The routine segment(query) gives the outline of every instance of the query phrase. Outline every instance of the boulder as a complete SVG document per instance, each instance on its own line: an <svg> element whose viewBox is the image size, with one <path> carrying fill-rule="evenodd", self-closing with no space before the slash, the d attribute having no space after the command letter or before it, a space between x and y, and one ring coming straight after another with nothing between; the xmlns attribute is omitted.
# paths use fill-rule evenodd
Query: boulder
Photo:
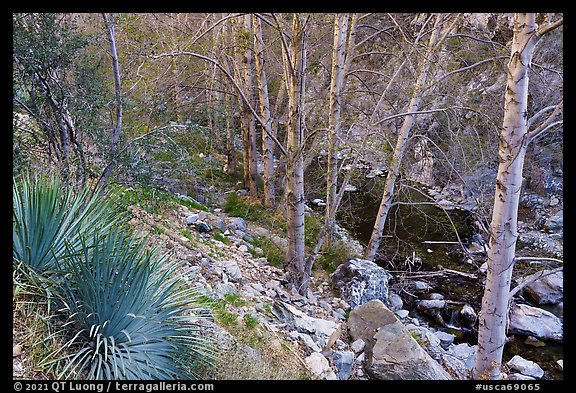
<svg viewBox="0 0 576 393"><path fill-rule="evenodd" d="M548 218L545 222L543 226L546 231L550 232L559 232L563 230L563 210L560 210L560 211Z"/></svg>
<svg viewBox="0 0 576 393"><path fill-rule="evenodd" d="M365 350L370 352L375 342L374 335L381 326L392 323L398 319L393 314L380 300L374 299L354 309L350 312L347 324L351 338L355 341L360 339L364 341L366 346Z"/></svg>
<svg viewBox="0 0 576 393"><path fill-rule="evenodd" d="M532 361L527 360L518 355L513 356L507 363L510 368L519 372L523 375L535 378L541 378L544 374L543 369L536 363Z"/></svg>
<svg viewBox="0 0 576 393"><path fill-rule="evenodd" d="M442 348L446 350L454 341L455 337L455 335L441 331L437 331L433 333L440 339L440 344Z"/></svg>
<svg viewBox="0 0 576 393"><path fill-rule="evenodd" d="M563 341L563 325L562 320L550 312L536 307L529 306L525 304L516 304L511 307L509 318L509 332L515 334L526 336L533 336L540 339L545 340Z"/></svg>
<svg viewBox="0 0 576 393"><path fill-rule="evenodd" d="M283 301L276 300L271 311L278 319L286 324L289 329L302 333L308 334L320 348L325 349L330 348L340 336L342 332L341 325L335 322L309 316L295 307Z"/></svg>
<svg viewBox="0 0 576 393"><path fill-rule="evenodd" d="M337 375L339 380L348 380L352 373L352 368L354 361L354 353L349 351L335 351L332 355L332 359L337 371Z"/></svg>
<svg viewBox="0 0 576 393"><path fill-rule="evenodd" d="M461 343L461 344L450 346L447 351L447 355L453 358L459 359L464 365L468 370L472 370L473 367L475 354L477 350L477 345L471 346L466 343Z"/></svg>
<svg viewBox="0 0 576 393"><path fill-rule="evenodd" d="M226 273L230 281L235 282L239 282L242 278L242 274L238 265L235 261L227 261L223 263L225 273Z"/></svg>
<svg viewBox="0 0 576 393"><path fill-rule="evenodd" d="M538 304L559 304L563 299L563 272L561 271L546 275L551 270L543 270L545 271L535 273L520 280L519 284L539 275L544 276L527 285L524 289L525 294L533 301Z"/></svg>
<svg viewBox="0 0 576 393"><path fill-rule="evenodd" d="M212 229L212 227L208 224L204 222L200 221L197 221L192 224L195 230L201 233L203 233L210 232Z"/></svg>
<svg viewBox="0 0 576 393"><path fill-rule="evenodd" d="M243 218L239 217L231 217L228 224L228 229L232 231L237 231L246 232L247 230L247 226L246 222Z"/></svg>
<svg viewBox="0 0 576 393"><path fill-rule="evenodd" d="M359 353L363 351L366 343L365 342L363 339L358 339L356 340L350 344L351 349L355 352L353 353Z"/></svg>
<svg viewBox="0 0 576 393"><path fill-rule="evenodd" d="M199 220L199 215L197 214L192 214L188 216L187 216L185 220L185 224L189 226L193 224L194 223Z"/></svg>
<svg viewBox="0 0 576 393"><path fill-rule="evenodd" d="M459 316L464 326L473 327L478 317L476 312L473 308L473 307L468 304L464 304L461 308L459 312Z"/></svg>
<svg viewBox="0 0 576 393"><path fill-rule="evenodd" d="M308 368L317 378L331 380L336 380L337 378L334 372L330 366L328 361L323 355L318 352L314 352L303 360Z"/></svg>
<svg viewBox="0 0 576 393"><path fill-rule="evenodd" d="M395 322L382 326L374 337L376 341L372 351L371 365L367 367L367 371L373 379L394 380L449 380L453 378L419 345L400 321L396 320Z"/></svg>
<svg viewBox="0 0 576 393"><path fill-rule="evenodd" d="M401 297L398 294L394 293L389 293L388 300L389 301L385 304L393 311L397 311L402 309L403 305L403 301Z"/></svg>
<svg viewBox="0 0 576 393"><path fill-rule="evenodd" d="M339 289L341 293L341 297L347 301L352 309L373 299L378 299L384 303L388 302L388 281L392 277L386 270L375 263L367 260L352 258L340 265L331 275L332 281L335 288Z"/></svg>
<svg viewBox="0 0 576 393"><path fill-rule="evenodd" d="M407 329L385 305L381 300L374 299L353 309L350 314L348 321L348 326L353 340L363 339L366 343L367 365L366 371L374 379L393 379L397 380L416 379L452 379L438 363L426 353Z"/></svg>

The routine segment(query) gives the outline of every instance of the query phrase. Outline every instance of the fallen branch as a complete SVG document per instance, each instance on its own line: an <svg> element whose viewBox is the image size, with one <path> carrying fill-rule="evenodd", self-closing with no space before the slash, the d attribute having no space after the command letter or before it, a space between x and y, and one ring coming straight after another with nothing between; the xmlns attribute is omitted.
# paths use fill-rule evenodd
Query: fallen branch
<svg viewBox="0 0 576 393"><path fill-rule="evenodd" d="M511 298L522 289L528 285L538 280L547 276L563 270L563 267L559 267L554 269L546 271L542 270L537 273L530 278L523 281L519 284L513 289L509 293L509 299L513 299ZM548 259L554 259L552 258L545 258ZM531 257L527 259L532 259Z"/></svg>

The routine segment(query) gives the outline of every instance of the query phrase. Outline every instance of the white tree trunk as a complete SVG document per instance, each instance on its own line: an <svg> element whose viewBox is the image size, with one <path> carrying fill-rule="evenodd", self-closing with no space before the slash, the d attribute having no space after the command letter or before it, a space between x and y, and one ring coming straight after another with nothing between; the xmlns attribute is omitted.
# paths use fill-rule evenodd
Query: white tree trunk
<svg viewBox="0 0 576 393"><path fill-rule="evenodd" d="M324 242L325 248L329 248L332 243L334 231L336 210L337 189L338 177L338 161L337 157L341 124L341 93L343 88L344 76L344 68L346 57L345 47L348 25L348 18L347 14L336 14L334 20L334 35L332 57L332 72L330 88L329 112L327 160L327 189L324 226L326 232Z"/></svg>
<svg viewBox="0 0 576 393"><path fill-rule="evenodd" d="M264 47L262 35L262 29L260 19L255 15L253 15L252 23L253 22L255 56L256 74L259 91L259 99L261 115L264 125L265 130L262 134L262 148L264 168L263 178L264 188L264 205L270 207L275 206L274 162L274 155L273 150L274 142L270 136L272 133L272 120L271 116L266 74L264 67L264 59L263 55Z"/></svg>
<svg viewBox="0 0 576 393"><path fill-rule="evenodd" d="M247 121L247 136L249 168L249 186L250 196L254 198L258 198L257 178L258 177L257 164L256 124L256 120L251 112L246 111ZM252 47L246 48L245 57L245 66L244 70L245 76L245 83L247 96L251 106L254 107L254 93L253 88L254 84L253 77L253 58ZM245 17L244 25L249 37L253 35L252 25L250 15L246 14Z"/></svg>
<svg viewBox="0 0 576 393"><path fill-rule="evenodd" d="M283 47L283 58L289 103L288 108L287 143L287 154L286 171L287 175L286 190L286 207L288 234L288 247L284 266L289 280L301 294L307 295L309 277L305 269L304 250L304 231L305 227L304 216L304 179L302 145L304 141L303 130L303 101L305 81L306 47L305 32L299 16L295 14L293 18L293 24L288 48Z"/></svg>
<svg viewBox="0 0 576 393"><path fill-rule="evenodd" d="M528 71L538 37L536 31L535 14L515 14L514 33L510 57L507 67L507 83L505 95L503 127L499 139L499 164L489 242L487 279L479 319L478 347L473 368L473 377L477 379L501 379L502 375L501 365L503 352L506 341L506 329L508 317L510 287L514 262L517 237L517 216L522 180L522 172L528 139L527 110L529 75Z"/></svg>

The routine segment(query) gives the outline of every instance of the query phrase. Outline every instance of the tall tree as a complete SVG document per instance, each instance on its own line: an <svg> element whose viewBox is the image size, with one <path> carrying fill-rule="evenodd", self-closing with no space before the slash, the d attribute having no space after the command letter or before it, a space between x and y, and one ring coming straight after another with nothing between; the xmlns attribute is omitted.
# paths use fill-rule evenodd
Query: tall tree
<svg viewBox="0 0 576 393"><path fill-rule="evenodd" d="M255 198L258 196L257 183L256 137L255 132L255 118L253 113L249 108L254 108L253 77L252 28L249 15L245 15L242 22L233 20L234 33L236 40L235 52L236 56L235 69L236 69L238 84L242 88L246 101L242 97L238 95L238 102L240 109L240 120L242 128L244 179L244 186L250 191L250 196Z"/></svg>
<svg viewBox="0 0 576 393"><path fill-rule="evenodd" d="M527 145L535 137L558 123L553 121L562 109L562 103L558 104L552 114L535 129L529 131L529 124L533 124L536 118L528 119L528 94L530 65L537 44L544 34L563 24L563 18L553 22L547 21L540 26L536 25L536 13L517 13L514 17L514 26L511 53L507 66L507 81L505 95L503 124L499 140L499 162L489 242L487 279L479 319L478 349L476 353L472 372L474 378L502 379L502 357L505 344L510 297L510 287L515 259L516 242L518 235L517 228L518 210L524 161ZM541 111L534 116L541 117Z"/></svg>
<svg viewBox="0 0 576 393"><path fill-rule="evenodd" d="M328 141L327 156L327 177L326 175L327 186L325 216L325 229L326 233L324 242L326 250L331 246L333 238L335 225L338 177L338 150L341 127L342 93L345 81L345 65L347 57L348 14L335 14L334 21L334 34L332 54L332 62L329 107Z"/></svg>
<svg viewBox="0 0 576 393"><path fill-rule="evenodd" d="M270 207L275 206L274 162L274 144L272 138L269 136L273 134L272 123L272 119L270 111L270 103L268 91L268 84L264 67L264 44L262 34L262 28L260 19L255 14L252 17L254 37L254 41L256 76L258 86L260 110L265 129L262 133L262 150L264 169L263 177L264 189L264 205Z"/></svg>
<svg viewBox="0 0 576 393"><path fill-rule="evenodd" d="M98 37L79 28L78 20L82 17L72 14L38 13L13 14L13 46L14 114L26 114L36 121L39 129L19 129L34 138L43 147L40 157L36 155L32 160L35 170L45 170L41 166L44 160L58 170L63 179L81 187L91 172L86 162L83 141L87 134L100 128L101 124L101 108L102 82L99 78L98 62L89 60L90 43ZM15 145L19 143L19 137L15 134Z"/></svg>
<svg viewBox="0 0 576 393"><path fill-rule="evenodd" d="M288 246L284 266L290 282L294 285L300 294L307 295L310 272L305 263L304 254L305 250L304 235L305 226L304 217L304 171L302 150L304 141L304 107L306 56L306 30L308 18L294 13L292 20L292 27L289 36L281 32L282 49L285 79L287 87L288 101L287 150L286 172L287 176L286 187L286 209L288 233ZM277 24L279 20L275 17Z"/></svg>
<svg viewBox="0 0 576 393"><path fill-rule="evenodd" d="M102 13L102 15L105 25L110 46L110 55L112 59L114 79L116 106L116 118L114 126L112 130L111 141L110 161L105 168L99 182L101 192L103 192L112 172L120 139L122 126L122 98L120 72L114 29L114 18L113 14L107 15L106 13Z"/></svg>

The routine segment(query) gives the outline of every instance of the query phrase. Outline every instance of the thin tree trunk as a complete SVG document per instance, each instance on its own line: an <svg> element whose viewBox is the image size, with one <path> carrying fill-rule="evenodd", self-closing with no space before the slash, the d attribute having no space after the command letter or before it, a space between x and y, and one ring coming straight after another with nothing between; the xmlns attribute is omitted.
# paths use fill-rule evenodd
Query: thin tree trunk
<svg viewBox="0 0 576 393"><path fill-rule="evenodd" d="M334 20L334 33L332 57L332 72L330 88L328 137L327 160L327 191L325 213L325 220L324 224L326 233L324 239L324 243L325 249L331 247L333 241L336 210L335 206L337 193L338 173L338 160L337 156L338 152L341 123L341 92L343 88L344 74L344 66L346 57L345 48L348 24L348 18L347 14L336 14Z"/></svg>
<svg viewBox="0 0 576 393"><path fill-rule="evenodd" d="M305 80L306 48L305 31L299 16L294 14L289 48L283 47L283 54L285 75L288 86L289 109L287 132L288 140L287 147L288 155L286 165L287 180L286 189L286 205L288 233L288 247L284 267L289 276L289 280L295 287L301 295L307 295L309 277L305 270L304 249L304 186L303 157L301 149L304 140L303 133L303 100Z"/></svg>
<svg viewBox="0 0 576 393"><path fill-rule="evenodd" d="M377 251L380 245L384 227L394 196L395 183L400 171L402 161L410 134L410 132L415 120L415 114L410 114L405 116L397 141L393 154L391 163L385 183L383 194L369 243L365 249L364 258L370 260L374 260ZM422 60L422 64L410 103L407 112L410 113L418 110L421 100L421 93L426 81L427 76L431 63L431 57L439 37L441 23L442 17L437 14L434 28L431 34L426 55Z"/></svg>
<svg viewBox="0 0 576 393"><path fill-rule="evenodd" d="M110 177L116 159L116 155L120 138L122 125L122 101L119 66L115 40L114 27L114 20L113 15L107 16L104 12L102 15L105 23L108 36L113 64L116 101L116 119L115 126L112 131L111 146L111 156L110 161L106 167L100 179L99 184L101 187L101 194L104 190Z"/></svg>
<svg viewBox="0 0 576 393"><path fill-rule="evenodd" d="M264 47L262 35L262 29L260 19L254 14L252 18L254 35L255 59L257 81L259 89L259 100L262 120L264 121L265 132L262 132L262 147L264 167L263 179L264 187L264 205L270 207L275 206L274 164L273 142L270 136L272 133L272 120L271 116L266 74L264 67L264 60L263 53Z"/></svg>
<svg viewBox="0 0 576 393"><path fill-rule="evenodd" d="M247 112L248 135L247 133L249 168L249 186L250 196L256 199L258 196L257 180L258 176L257 163L256 121L252 113ZM253 47L247 47L245 54L245 66L244 70L247 96L252 107L254 107L255 100L254 97L253 58ZM252 24L250 15L245 15L244 25L249 36L253 36Z"/></svg>
<svg viewBox="0 0 576 393"><path fill-rule="evenodd" d="M510 58L507 67L507 83L505 95L503 126L499 140L499 164L489 242L487 279L479 319L478 349L476 353L472 374L475 379L502 379L502 357L506 339L506 330L508 318L510 290L517 238L517 219L524 160L529 137L527 121L528 88L529 82L529 68L535 47L540 37L535 20L535 13L528 14L515 14L514 32Z"/></svg>
<svg viewBox="0 0 576 393"><path fill-rule="evenodd" d="M227 134L226 141L226 154L227 156L226 173L232 175L237 175L237 167L236 150L234 144L235 133L234 132L234 125L230 115L229 114L232 108L230 103L231 99L228 95L224 97L225 107L225 114Z"/></svg>

